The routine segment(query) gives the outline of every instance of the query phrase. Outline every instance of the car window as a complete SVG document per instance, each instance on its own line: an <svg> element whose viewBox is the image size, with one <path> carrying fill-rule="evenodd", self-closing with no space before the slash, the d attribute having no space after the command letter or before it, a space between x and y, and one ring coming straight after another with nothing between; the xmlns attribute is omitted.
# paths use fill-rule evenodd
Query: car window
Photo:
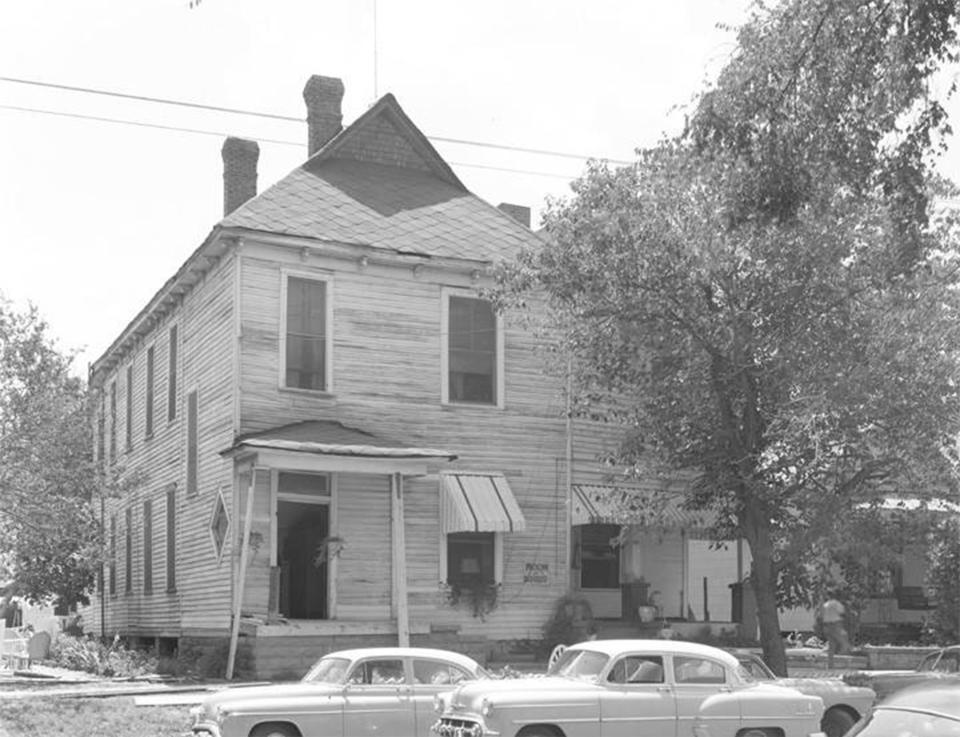
<svg viewBox="0 0 960 737"><path fill-rule="evenodd" d="M661 656L631 655L620 658L611 669L607 678L608 682L624 684L659 683L664 682L664 675L663 660Z"/></svg>
<svg viewBox="0 0 960 737"><path fill-rule="evenodd" d="M762 662L757 659L749 657L740 659L740 675L745 681L760 680L773 680L773 675Z"/></svg>
<svg viewBox="0 0 960 737"><path fill-rule="evenodd" d="M434 660L414 659L413 664L414 683L419 684L444 685L449 684L456 684L472 678L471 674L462 668L451 663Z"/></svg>
<svg viewBox="0 0 960 737"><path fill-rule="evenodd" d="M939 672L958 672L958 654L951 652L949 653L944 653L935 666L935 670Z"/></svg>
<svg viewBox="0 0 960 737"><path fill-rule="evenodd" d="M346 672L350 664L349 660L345 658L325 657L317 662L303 678L302 680L306 682L338 683L342 683Z"/></svg>
<svg viewBox="0 0 960 737"><path fill-rule="evenodd" d="M726 680L726 675L724 667L716 662L705 658L695 657L679 656L674 658L675 683L700 684L723 684Z"/></svg>
<svg viewBox="0 0 960 737"><path fill-rule="evenodd" d="M548 674L558 676L587 680L598 678L609 660L606 654L590 650L568 648L548 670Z"/></svg>
<svg viewBox="0 0 960 737"><path fill-rule="evenodd" d="M363 661L357 664L351 672L347 682L351 684L376 685L382 685L405 684L405 679L402 659L388 658L390 659L375 659Z"/></svg>
<svg viewBox="0 0 960 737"><path fill-rule="evenodd" d="M940 652L935 652L923 658L917 668L918 671L929 671L933 670L941 654Z"/></svg>

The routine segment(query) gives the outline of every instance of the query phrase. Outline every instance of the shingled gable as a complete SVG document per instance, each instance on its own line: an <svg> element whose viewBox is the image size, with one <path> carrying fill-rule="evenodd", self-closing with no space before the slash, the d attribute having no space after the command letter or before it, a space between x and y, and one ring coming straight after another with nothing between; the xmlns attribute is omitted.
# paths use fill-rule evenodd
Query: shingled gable
<svg viewBox="0 0 960 737"><path fill-rule="evenodd" d="M538 237L506 214L469 192L445 161L404 112L392 94L387 94L290 174L225 217L218 227L306 238L322 242L378 248L397 253L470 260L485 264L514 256L521 247L538 244Z"/></svg>

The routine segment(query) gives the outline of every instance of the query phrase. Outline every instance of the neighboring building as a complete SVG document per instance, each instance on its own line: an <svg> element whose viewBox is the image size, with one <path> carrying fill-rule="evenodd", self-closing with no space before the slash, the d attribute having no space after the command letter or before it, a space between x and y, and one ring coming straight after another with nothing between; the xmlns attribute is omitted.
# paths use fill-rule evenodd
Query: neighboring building
<svg viewBox="0 0 960 737"><path fill-rule="evenodd" d="M119 497L105 495L103 520L108 557L97 596L83 614L88 631L158 643L165 650L185 641L222 641L238 633L260 676L299 673L324 650L359 643L432 642L486 657L498 643L539 638L555 600L571 590L586 595L598 616L635 624L640 606L651 605L659 617L730 623L737 607L732 585L744 576L742 545L711 551L699 532L704 523L668 500L654 527L640 519L624 531L610 514L618 496L666 489L660 480L638 487L612 487L595 459L618 441L615 428L566 422L563 383L545 374L538 338L520 318L496 315L483 296L494 263L541 244L523 207L495 208L471 194L390 95L381 98L345 130L341 126L342 83L314 76L303 91L308 110L309 160L260 195L256 191L257 144L229 138L224 145L224 218L90 368L90 388L99 399L96 451L105 467L136 483Z"/></svg>

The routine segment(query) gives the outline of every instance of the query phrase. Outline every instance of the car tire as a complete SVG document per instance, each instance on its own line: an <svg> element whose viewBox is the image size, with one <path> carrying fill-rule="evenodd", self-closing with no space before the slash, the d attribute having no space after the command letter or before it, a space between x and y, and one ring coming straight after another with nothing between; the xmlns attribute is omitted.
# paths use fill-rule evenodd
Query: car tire
<svg viewBox="0 0 960 737"><path fill-rule="evenodd" d="M770 731L764 728L752 728L747 730L737 733L737 737L773 737L777 734L781 734L780 730Z"/></svg>
<svg viewBox="0 0 960 737"><path fill-rule="evenodd" d="M826 711L821 721L821 731L825 733L828 737L841 737L848 732L853 725L858 721L849 711L834 707Z"/></svg>
<svg viewBox="0 0 960 737"><path fill-rule="evenodd" d="M250 732L249 737L300 737L299 731L291 725L274 723L262 724L257 726Z"/></svg>
<svg viewBox="0 0 960 737"><path fill-rule="evenodd" d="M559 730L544 726L534 726L525 728L518 733L517 737L562 737L563 733Z"/></svg>

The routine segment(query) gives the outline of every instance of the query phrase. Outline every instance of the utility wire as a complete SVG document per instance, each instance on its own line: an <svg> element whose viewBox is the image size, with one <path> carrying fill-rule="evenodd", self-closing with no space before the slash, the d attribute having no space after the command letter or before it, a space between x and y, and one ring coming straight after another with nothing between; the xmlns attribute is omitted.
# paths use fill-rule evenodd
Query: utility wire
<svg viewBox="0 0 960 737"><path fill-rule="evenodd" d="M213 136L223 138L229 135L223 132L160 124L76 113L49 110L45 109L0 104L0 109L102 122L179 132ZM519 174L561 179L567 181L574 179L578 175L565 175L549 172L502 167L462 162L450 161L451 165ZM258 142L298 147L302 148L305 144L287 140L263 138L257 138Z"/></svg>
<svg viewBox="0 0 960 737"><path fill-rule="evenodd" d="M33 86L154 103L172 105L189 108L244 115L298 123L304 122L303 118L291 116L177 100L125 93L107 90L45 82L4 76L0 76L0 81L11 83ZM581 161L593 158L606 160L614 164L629 165L634 162L603 157L547 150L436 136L426 136L432 141L455 144L572 159Z"/></svg>

